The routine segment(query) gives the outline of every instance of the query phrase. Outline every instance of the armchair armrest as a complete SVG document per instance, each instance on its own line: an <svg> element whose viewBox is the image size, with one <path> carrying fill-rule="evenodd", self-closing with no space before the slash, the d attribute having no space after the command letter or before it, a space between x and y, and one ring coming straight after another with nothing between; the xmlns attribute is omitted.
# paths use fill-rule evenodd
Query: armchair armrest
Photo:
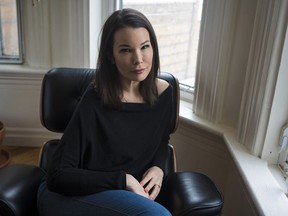
<svg viewBox="0 0 288 216"><path fill-rule="evenodd" d="M37 193L38 187L41 182L44 178L45 174L40 168L35 166L22 164L17 165L11 165L4 168L0 169L0 215L9 216L33 216L37 215Z"/></svg>
<svg viewBox="0 0 288 216"><path fill-rule="evenodd" d="M192 216L209 215L213 216L220 215L222 208L223 203L223 199L220 193L211 179L207 176L203 174L195 172L176 172L171 174L164 180L161 191L157 198L157 202L161 203L164 206L175 216Z"/></svg>

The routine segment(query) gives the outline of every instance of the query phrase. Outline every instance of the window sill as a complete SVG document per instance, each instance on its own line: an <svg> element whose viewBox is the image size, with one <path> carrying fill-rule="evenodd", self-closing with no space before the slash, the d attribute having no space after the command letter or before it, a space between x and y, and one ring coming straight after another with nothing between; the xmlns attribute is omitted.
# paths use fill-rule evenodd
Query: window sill
<svg viewBox="0 0 288 216"><path fill-rule="evenodd" d="M276 180L280 186L284 194L285 193L287 197L288 195L288 182L286 182L283 174L280 170L280 168L276 165L269 165L268 167L273 176Z"/></svg>
<svg viewBox="0 0 288 216"><path fill-rule="evenodd" d="M50 69L44 68L38 68L25 65L19 64L20 65L12 64L1 64L0 71L1 74L5 73L14 74L44 74Z"/></svg>
<svg viewBox="0 0 288 216"><path fill-rule="evenodd" d="M246 185L252 199L257 207L259 215L271 216L278 215L288 215L288 200L285 194L287 190L285 183L279 176L279 170L275 169L275 167L268 166L267 162L250 154L244 146L238 143L235 137L235 132L233 129L220 125L213 124L194 115L192 111L191 104L181 100L180 105L180 121L184 121L194 125L198 126L207 130L207 132L213 132L222 135L232 157Z"/></svg>

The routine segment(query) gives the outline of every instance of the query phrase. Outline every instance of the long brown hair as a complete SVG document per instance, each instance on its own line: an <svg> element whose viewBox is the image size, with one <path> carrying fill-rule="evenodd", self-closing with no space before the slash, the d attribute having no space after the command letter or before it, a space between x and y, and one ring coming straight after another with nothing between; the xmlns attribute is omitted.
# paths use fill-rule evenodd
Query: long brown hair
<svg viewBox="0 0 288 216"><path fill-rule="evenodd" d="M122 28L128 27L137 28L142 27L146 29L149 33L151 43L153 50L153 61L152 65L151 70L147 78L140 83L140 93L146 103L152 106L157 99L158 95L156 83L155 81L160 69L160 63L158 45L156 35L152 26L148 19L144 15L138 11L133 9L123 9L114 12L106 21L102 29L101 41L97 65L97 69L95 81L97 91L99 94L104 104L113 107L117 108L121 107L121 103L122 87L120 81L119 74L117 70L116 65L112 63L114 38L115 32Z"/></svg>

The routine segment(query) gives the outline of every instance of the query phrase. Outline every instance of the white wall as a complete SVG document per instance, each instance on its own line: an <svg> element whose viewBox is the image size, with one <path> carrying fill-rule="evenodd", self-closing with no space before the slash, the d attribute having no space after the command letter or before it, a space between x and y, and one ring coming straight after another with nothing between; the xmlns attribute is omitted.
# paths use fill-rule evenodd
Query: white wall
<svg viewBox="0 0 288 216"><path fill-rule="evenodd" d="M39 146L49 137L49 133L43 128L40 122L40 118L39 111L41 83L43 75L43 73L37 73L29 71L21 74L10 71L6 71L5 68L1 68L0 77L0 120L5 124L6 130L6 136L3 142L3 145L32 146Z"/></svg>
<svg viewBox="0 0 288 216"><path fill-rule="evenodd" d="M40 1L33 8L31 1L21 1L22 5L22 12L24 35L25 65L0 65L0 121L4 122L6 129L6 137L3 143L4 145L27 146L41 146L43 142L52 137L58 137L58 134L49 133L41 124L40 119L40 103L41 85L44 74L52 67L96 67L97 49L98 36L103 19L102 8L102 0L92 1L91 8L89 8L90 0L65 0L61 1L55 0ZM93 18L95 22L89 23L89 12L93 13ZM89 32L89 25L95 25L93 29ZM93 48L90 54L89 50L90 43Z"/></svg>

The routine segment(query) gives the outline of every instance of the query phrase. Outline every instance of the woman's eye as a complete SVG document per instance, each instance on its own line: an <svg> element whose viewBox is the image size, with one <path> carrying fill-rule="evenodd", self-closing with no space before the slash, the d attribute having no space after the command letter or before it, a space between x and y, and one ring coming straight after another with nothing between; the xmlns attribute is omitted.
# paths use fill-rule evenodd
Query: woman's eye
<svg viewBox="0 0 288 216"><path fill-rule="evenodd" d="M146 44L148 45L144 45L142 48L142 49L146 49L150 47L150 45Z"/></svg>
<svg viewBox="0 0 288 216"><path fill-rule="evenodd" d="M126 48L124 48L119 51L125 53L127 52L130 52L130 49Z"/></svg>

